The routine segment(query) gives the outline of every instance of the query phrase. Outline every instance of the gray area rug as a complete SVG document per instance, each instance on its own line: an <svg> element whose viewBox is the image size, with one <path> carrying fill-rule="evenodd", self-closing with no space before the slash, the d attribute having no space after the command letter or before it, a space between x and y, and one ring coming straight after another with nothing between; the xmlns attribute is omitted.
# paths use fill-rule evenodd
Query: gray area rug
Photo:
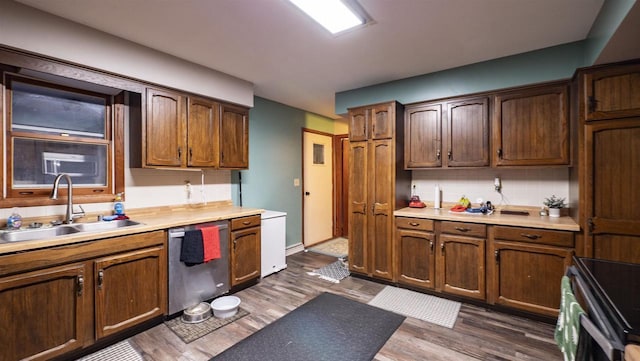
<svg viewBox="0 0 640 361"><path fill-rule="evenodd" d="M330 293L323 293L253 334L211 359L218 361L369 361L373 358L403 321L405 317Z"/></svg>
<svg viewBox="0 0 640 361"><path fill-rule="evenodd" d="M342 261L337 261L318 269L306 273L312 276L318 276L322 279L335 283L339 283L343 279L349 276L350 274L349 270L345 266Z"/></svg>
<svg viewBox="0 0 640 361"><path fill-rule="evenodd" d="M390 286L386 286L367 304L377 307L406 316L419 319L449 328L453 328L457 318L461 305L461 303L405 289Z"/></svg>
<svg viewBox="0 0 640 361"><path fill-rule="evenodd" d="M239 308L237 314L228 318L220 319L212 316L203 322L192 324L182 322L181 317L176 317L163 323L176 334L183 342L188 343L192 342L201 337L206 335L211 332L249 314L246 310Z"/></svg>
<svg viewBox="0 0 640 361"><path fill-rule="evenodd" d="M127 340L126 340L105 348L101 350L76 360L79 361L144 361L143 357L135 350Z"/></svg>

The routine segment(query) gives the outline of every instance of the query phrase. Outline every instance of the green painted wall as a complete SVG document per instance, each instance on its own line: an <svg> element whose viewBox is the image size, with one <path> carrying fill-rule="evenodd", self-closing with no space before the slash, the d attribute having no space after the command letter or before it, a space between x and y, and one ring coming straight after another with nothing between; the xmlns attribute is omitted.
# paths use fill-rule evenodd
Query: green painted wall
<svg viewBox="0 0 640 361"><path fill-rule="evenodd" d="M597 59L604 48L637 0L605 0L605 1L588 35L585 50L585 56L588 64L593 64Z"/></svg>
<svg viewBox="0 0 640 361"><path fill-rule="evenodd" d="M555 80L572 77L575 69L586 65L584 57L584 41L576 42L511 56L418 76L347 91L336 93L335 100L336 114L347 114L347 108L392 100L397 100L403 104L510 87Z"/></svg>
<svg viewBox="0 0 640 361"><path fill-rule="evenodd" d="M302 179L302 127L330 133L334 132L333 120L259 97L254 97L254 106L249 113L249 170L231 172L233 204L239 205L239 192L241 187L243 206L287 212L286 243L288 247L302 242L302 186L294 187L294 178ZM242 178L242 185L239 187L239 174Z"/></svg>

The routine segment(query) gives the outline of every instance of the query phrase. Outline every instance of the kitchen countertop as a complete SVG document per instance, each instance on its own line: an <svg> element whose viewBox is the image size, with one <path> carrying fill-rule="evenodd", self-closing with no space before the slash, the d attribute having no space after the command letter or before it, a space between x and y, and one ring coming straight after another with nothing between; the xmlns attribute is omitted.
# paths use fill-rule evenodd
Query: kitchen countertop
<svg viewBox="0 0 640 361"><path fill-rule="evenodd" d="M165 229L187 225L242 217L260 214L265 211L261 209L233 206L229 202L208 207L195 206L173 207L157 207L152 209L138 210L132 210L127 213L131 220L142 223L141 224L107 231L95 232L83 232L59 236L51 238L16 242L0 243L0 255L43 248L59 246L95 240ZM90 221L96 218L85 217L79 221Z"/></svg>
<svg viewBox="0 0 640 361"><path fill-rule="evenodd" d="M393 216L400 217L409 217L449 221L454 221L474 223L535 228L568 231L580 231L580 226L570 217L562 217L556 218L545 216L541 216L531 211L529 216L499 214L499 212L495 212L490 215L451 212L446 208L439 209L429 208L411 208L407 207L395 211Z"/></svg>

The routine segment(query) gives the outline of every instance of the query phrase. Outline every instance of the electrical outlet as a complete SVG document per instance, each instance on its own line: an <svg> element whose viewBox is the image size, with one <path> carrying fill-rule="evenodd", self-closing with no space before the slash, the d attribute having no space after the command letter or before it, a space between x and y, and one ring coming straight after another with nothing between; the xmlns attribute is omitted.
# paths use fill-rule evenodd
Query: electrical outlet
<svg viewBox="0 0 640 361"><path fill-rule="evenodd" d="M300 179L298 178L294 178L293 183L294 187L296 187L300 186Z"/></svg>
<svg viewBox="0 0 640 361"><path fill-rule="evenodd" d="M494 180L494 188L496 192L500 193L501 191L502 186L501 183L501 179L499 177L495 177Z"/></svg>

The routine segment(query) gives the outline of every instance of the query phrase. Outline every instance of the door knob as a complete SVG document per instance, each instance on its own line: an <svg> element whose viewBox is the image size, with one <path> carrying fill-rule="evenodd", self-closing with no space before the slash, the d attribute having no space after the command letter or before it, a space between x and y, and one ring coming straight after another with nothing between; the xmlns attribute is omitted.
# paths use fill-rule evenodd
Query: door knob
<svg viewBox="0 0 640 361"><path fill-rule="evenodd" d="M310 195L310 192L305 192L305 195L308 196Z"/></svg>

